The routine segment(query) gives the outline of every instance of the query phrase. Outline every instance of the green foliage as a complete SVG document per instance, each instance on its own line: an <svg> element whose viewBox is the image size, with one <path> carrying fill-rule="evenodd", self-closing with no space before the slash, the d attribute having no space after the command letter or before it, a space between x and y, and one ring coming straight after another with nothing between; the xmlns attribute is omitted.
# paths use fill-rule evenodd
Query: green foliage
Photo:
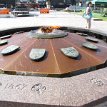
<svg viewBox="0 0 107 107"><path fill-rule="evenodd" d="M104 20L102 21L107 21L107 11L105 11L106 15L104 16L103 17L103 13L94 13L93 11L93 18L98 18ZM81 11L83 12L72 12L73 14L77 14L82 16L84 12L84 10Z"/></svg>

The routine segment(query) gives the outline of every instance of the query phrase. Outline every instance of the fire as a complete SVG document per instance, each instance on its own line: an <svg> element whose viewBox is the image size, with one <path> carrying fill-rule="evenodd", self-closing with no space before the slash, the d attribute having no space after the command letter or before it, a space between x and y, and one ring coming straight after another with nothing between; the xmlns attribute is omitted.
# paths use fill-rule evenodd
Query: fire
<svg viewBox="0 0 107 107"><path fill-rule="evenodd" d="M59 29L61 27L59 26L48 26L46 27L41 27L41 31L45 33L50 33L55 29Z"/></svg>
<svg viewBox="0 0 107 107"><path fill-rule="evenodd" d="M59 29L61 27L59 26L50 26L54 29Z"/></svg>

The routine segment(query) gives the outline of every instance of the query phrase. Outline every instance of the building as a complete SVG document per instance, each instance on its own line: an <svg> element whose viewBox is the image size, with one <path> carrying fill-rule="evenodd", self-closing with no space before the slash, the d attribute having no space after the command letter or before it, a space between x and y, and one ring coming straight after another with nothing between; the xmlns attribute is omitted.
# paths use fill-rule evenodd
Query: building
<svg viewBox="0 0 107 107"><path fill-rule="evenodd" d="M6 8L7 7L11 7L11 5L15 6L15 0L0 0L0 4L4 4Z"/></svg>
<svg viewBox="0 0 107 107"><path fill-rule="evenodd" d="M44 1L47 2L45 1L50 1L50 6L56 8L64 8L69 6L70 5L76 5L76 3L80 1L80 0L0 0L0 4L5 4L6 7L16 6L14 5L18 2L22 2L33 3L38 3L36 2L41 1L42 2L43 1L44 4ZM83 1L85 0L82 0Z"/></svg>
<svg viewBox="0 0 107 107"><path fill-rule="evenodd" d="M76 0L51 0L51 6L55 7L56 8L64 8L69 6L70 5L75 5L76 4Z"/></svg>
<svg viewBox="0 0 107 107"><path fill-rule="evenodd" d="M24 2L31 3L29 2L35 3L37 1L35 0L0 0L0 4L5 4L5 8L6 7L10 8L11 6L15 6L17 2Z"/></svg>

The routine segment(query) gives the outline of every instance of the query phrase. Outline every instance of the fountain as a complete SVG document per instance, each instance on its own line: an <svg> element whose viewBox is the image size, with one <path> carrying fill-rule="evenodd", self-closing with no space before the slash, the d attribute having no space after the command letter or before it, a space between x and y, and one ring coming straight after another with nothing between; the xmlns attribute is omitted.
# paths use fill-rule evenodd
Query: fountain
<svg viewBox="0 0 107 107"><path fill-rule="evenodd" d="M2 41L7 42L0 46L0 53L1 51L0 60L0 67L2 72L9 74L21 74L25 73L27 75L32 75L53 76L63 76L68 76L77 75L86 72L98 69L99 68L104 67L107 59L107 46L105 42L99 39L97 39L93 37L90 38L89 36L85 37L84 36L80 36L79 33L74 33L66 30L61 30L62 27L58 26L43 26L45 27L41 27L33 29L29 31L17 33L13 33L12 35L7 38L2 38L8 36L4 35L1 39L0 44Z"/></svg>

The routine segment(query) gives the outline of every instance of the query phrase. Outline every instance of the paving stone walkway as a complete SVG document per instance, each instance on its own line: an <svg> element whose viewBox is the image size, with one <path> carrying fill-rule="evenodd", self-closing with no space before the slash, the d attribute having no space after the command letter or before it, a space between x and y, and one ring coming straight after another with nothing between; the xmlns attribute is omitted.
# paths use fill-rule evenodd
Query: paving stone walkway
<svg viewBox="0 0 107 107"><path fill-rule="evenodd" d="M57 25L61 26L76 27L85 28L86 26L86 20L81 16L70 13L64 12L51 11L49 14L41 14L38 12L31 13L33 12L30 13L32 14L36 14L36 16L32 17L22 17L6 18L0 18L0 31L3 30L14 28L23 27L27 27L40 26L44 26L49 25L47 26ZM91 29L97 30L102 32L107 33L107 29L106 31L107 26L107 22L105 21L96 21L92 20L92 25Z"/></svg>
<svg viewBox="0 0 107 107"><path fill-rule="evenodd" d="M24 76L17 76L7 75L1 74L0 77L0 102L0 107L6 107L5 105L9 102L11 103L8 107L14 107L10 105L12 105L16 106L18 104L14 102L16 102L20 103L20 106L22 102L23 103L27 105L27 106L31 104L35 104L35 107L39 107L37 105L41 105L40 107L44 107L43 105L47 105L46 107L49 105L53 107L61 107L59 106L66 107L95 107L106 107L107 103L106 104L107 98L107 68L104 69L91 72L77 76L66 78L56 78L44 77ZM30 106L28 107L32 107L34 106Z"/></svg>

